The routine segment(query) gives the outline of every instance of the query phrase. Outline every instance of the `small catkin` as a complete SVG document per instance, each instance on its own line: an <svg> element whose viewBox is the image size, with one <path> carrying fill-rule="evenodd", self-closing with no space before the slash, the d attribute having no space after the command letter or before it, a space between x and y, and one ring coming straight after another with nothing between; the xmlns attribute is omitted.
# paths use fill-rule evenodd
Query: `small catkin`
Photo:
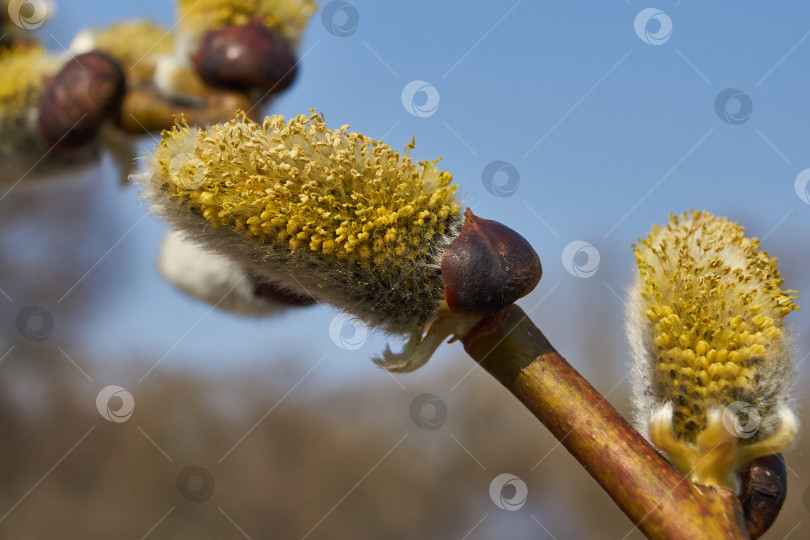
<svg viewBox="0 0 810 540"><path fill-rule="evenodd" d="M4 48L0 48L0 130L13 130L20 129L21 125L31 123L42 92L43 79L59 70L60 62L46 53L45 49L38 45L22 44Z"/></svg>
<svg viewBox="0 0 810 540"><path fill-rule="evenodd" d="M86 30L77 35L70 47L73 53L82 53L94 50L105 52L120 63L130 84L151 80L153 76L158 58L163 55L170 55L175 47L174 38L168 29L146 20L136 20L112 24L108 27Z"/></svg>
<svg viewBox="0 0 810 540"><path fill-rule="evenodd" d="M652 233L633 246L639 271L629 294L627 328L634 358L634 397L640 427L692 481L739 490L738 470L756 457L781 451L794 439L797 423L788 403L793 379L793 351L783 318L796 308L794 290L784 290L774 259L761 249L758 240L745 237L743 228L727 219L715 217L708 212L693 212L672 217L665 227L654 226Z"/></svg>
<svg viewBox="0 0 810 540"><path fill-rule="evenodd" d="M256 294L256 285L252 278L241 265L223 256L210 252L203 247L187 240L179 232L169 231L164 237L160 247L160 253L157 265L159 271L165 279L187 295L222 310L242 316L265 317L277 315L288 311L290 306Z"/></svg>

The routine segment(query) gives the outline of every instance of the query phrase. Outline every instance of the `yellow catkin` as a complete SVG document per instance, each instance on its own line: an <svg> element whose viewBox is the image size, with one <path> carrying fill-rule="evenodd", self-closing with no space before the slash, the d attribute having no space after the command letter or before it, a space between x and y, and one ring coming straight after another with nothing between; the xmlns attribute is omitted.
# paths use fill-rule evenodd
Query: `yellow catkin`
<svg viewBox="0 0 810 540"><path fill-rule="evenodd" d="M634 246L639 275L631 295L628 331L637 356L636 380L648 387L635 390L644 407L653 409L653 421L660 424L649 428L653 441L672 456L678 454L675 463L690 470L718 462L715 458L707 459L727 434L718 432L724 429L737 437L733 444L748 445L746 460L753 451L753 443L771 437L786 425L782 413L786 405L785 395L790 385L790 349L783 318L796 308L794 290L783 290L775 259L762 250L757 239L745 237L743 228L727 219L714 217L709 212L693 212L670 218L668 225L653 228L653 232ZM730 406L738 412L744 408L757 422L745 423L760 432L735 434L727 417L720 420ZM735 472L711 470L697 475L708 482ZM729 467L740 467L739 459L731 459ZM668 414L660 414L663 406L667 408Z"/></svg>
<svg viewBox="0 0 810 540"><path fill-rule="evenodd" d="M42 47L34 45L19 45L0 49L0 128L9 128L14 126L16 122L28 115L29 109L37 106L42 90L42 84L45 77L55 72L59 68L55 61L49 58Z"/></svg>
<svg viewBox="0 0 810 540"><path fill-rule="evenodd" d="M157 159L161 171L171 184L173 193L213 225L231 227L241 234L291 250L310 250L328 258L344 258L366 267L384 264L396 256L405 265L423 255L431 244L430 239L437 234L444 234L448 217L458 215L459 207L452 198L455 190L450 173L439 171L430 160L417 165L385 144L348 130L348 125L335 130L326 128L321 114L298 115L287 122L283 116L267 117L261 125L241 116L223 125L215 125L205 131L183 126L164 133Z"/></svg>
<svg viewBox="0 0 810 540"><path fill-rule="evenodd" d="M401 153L344 125L337 129L327 128L322 115L311 110L309 115L267 117L259 124L239 113L233 121L200 129L181 124L163 133L161 144L148 160L148 171L132 178L143 185L154 210L201 243L244 264L264 279L315 296L386 330L406 334L419 333L436 315L444 297L440 268L442 251L457 236L462 221L451 174L436 167L437 160L414 163L409 156L413 142Z"/></svg>
<svg viewBox="0 0 810 540"><path fill-rule="evenodd" d="M172 53L174 46L174 38L168 29L145 20L138 20L113 24L106 28L94 31L93 36L94 44L96 49L105 52L120 62L124 71L131 82L146 80L152 77L155 69L155 58L161 55L166 55Z"/></svg>
<svg viewBox="0 0 810 540"><path fill-rule="evenodd" d="M317 9L317 3L312 0L175 0L178 5L178 18L182 27L193 35L201 35L207 30L221 28L228 25L244 25L254 18L259 18L265 26L274 30L293 44L297 44L311 16Z"/></svg>

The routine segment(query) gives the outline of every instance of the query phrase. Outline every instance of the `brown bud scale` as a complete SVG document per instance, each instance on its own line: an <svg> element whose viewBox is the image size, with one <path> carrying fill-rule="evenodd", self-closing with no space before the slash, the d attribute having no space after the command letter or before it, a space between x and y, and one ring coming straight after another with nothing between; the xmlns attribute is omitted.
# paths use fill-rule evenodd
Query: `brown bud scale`
<svg viewBox="0 0 810 540"><path fill-rule="evenodd" d="M751 462L743 472L741 476L743 488L739 498L742 504L745 518L747 532L751 539L759 538L768 530L778 515L787 494L787 476L785 463L781 453L758 458Z"/></svg>
<svg viewBox="0 0 810 540"><path fill-rule="evenodd" d="M466 219L459 235L443 252L441 269L446 301L451 311L460 315L488 316L496 313L532 291L538 283L542 274L540 259L530 244L515 231L496 221L479 218L468 208L465 214Z"/></svg>

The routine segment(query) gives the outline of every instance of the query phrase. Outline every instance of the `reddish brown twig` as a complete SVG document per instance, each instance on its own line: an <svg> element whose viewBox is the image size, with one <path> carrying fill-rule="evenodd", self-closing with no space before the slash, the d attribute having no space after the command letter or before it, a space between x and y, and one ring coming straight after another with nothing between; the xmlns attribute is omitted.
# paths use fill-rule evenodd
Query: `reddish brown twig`
<svg viewBox="0 0 810 540"><path fill-rule="evenodd" d="M477 362L515 395L554 435L597 481L647 537L675 539L713 538L747 538L746 525L740 501L729 490L694 485L675 469L559 354L519 307L511 306L494 316L484 319L462 339L466 350Z"/></svg>

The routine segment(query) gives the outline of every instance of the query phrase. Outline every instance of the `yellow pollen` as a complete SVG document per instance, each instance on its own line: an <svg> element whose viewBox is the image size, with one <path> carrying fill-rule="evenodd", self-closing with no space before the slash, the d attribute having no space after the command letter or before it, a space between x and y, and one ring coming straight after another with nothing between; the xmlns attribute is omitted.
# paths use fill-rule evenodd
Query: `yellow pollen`
<svg viewBox="0 0 810 540"><path fill-rule="evenodd" d="M675 431L688 440L693 440L706 425L706 410L710 405L726 405L734 401L756 402L758 373L768 368L768 352L781 352L782 319L789 311L799 308L793 302L797 297L779 288L782 282L774 260L761 249L758 240L746 238L742 227L723 218L716 218L708 212L694 212L673 217L665 227L655 227L652 233L633 247L642 278L640 288L651 300L644 309L644 315L652 324L652 342L658 349L659 363L652 374L654 387L661 388L661 396L675 404L674 415ZM712 369L704 374L682 369L693 366L698 357L709 363ZM681 374L675 385L671 375L672 367Z"/></svg>
<svg viewBox="0 0 810 540"><path fill-rule="evenodd" d="M341 259L368 268L387 260L405 269L435 247L434 237L445 234L450 223L459 213L451 174L438 170L434 162L424 162L416 167L407 155L401 155L388 145L342 127L338 130L326 128L322 115L310 111L310 116L300 115L287 121L281 116L268 117L260 125L241 114L228 123L215 125L204 131L179 124L164 134L157 156L157 171L165 180L165 189L188 204L191 210L218 227L230 227L241 234L289 251L310 250L330 259Z"/></svg>

